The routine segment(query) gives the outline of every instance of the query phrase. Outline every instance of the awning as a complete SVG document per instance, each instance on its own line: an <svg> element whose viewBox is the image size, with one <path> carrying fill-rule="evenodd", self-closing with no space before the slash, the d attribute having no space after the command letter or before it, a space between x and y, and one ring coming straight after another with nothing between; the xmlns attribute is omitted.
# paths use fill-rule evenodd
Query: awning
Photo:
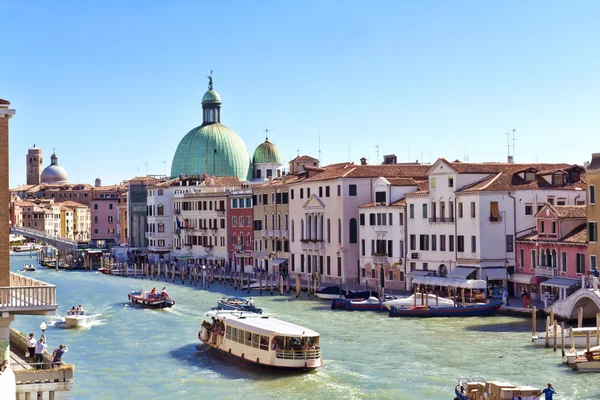
<svg viewBox="0 0 600 400"><path fill-rule="evenodd" d="M458 266L448 273L447 277L450 278L465 278L470 274L476 270L476 268L474 267Z"/></svg>
<svg viewBox="0 0 600 400"><path fill-rule="evenodd" d="M445 278L430 276L418 276L412 279L412 283L415 284L434 286L448 287L449 286L457 288L474 289L485 289L487 285L486 281L482 280L469 280L457 278Z"/></svg>
<svg viewBox="0 0 600 400"><path fill-rule="evenodd" d="M552 278L547 281L541 283L541 285L543 285L553 287L570 287L579 283L582 283L580 279L569 278L559 277L555 277L553 278Z"/></svg>
<svg viewBox="0 0 600 400"><path fill-rule="evenodd" d="M216 256L212 255L208 257L205 259L212 261L218 261L225 260L225 258L221 256Z"/></svg>
<svg viewBox="0 0 600 400"><path fill-rule="evenodd" d="M283 263L288 262L288 259L282 258L277 258L273 260L269 263L273 266L278 266Z"/></svg>
<svg viewBox="0 0 600 400"><path fill-rule="evenodd" d="M242 253L234 253L234 257L239 258L252 258L252 254Z"/></svg>
<svg viewBox="0 0 600 400"><path fill-rule="evenodd" d="M423 276L431 276L433 275L433 271L423 270L412 270L414 271L407 272L407 274L406 275L410 277Z"/></svg>
<svg viewBox="0 0 600 400"><path fill-rule="evenodd" d="M487 278L489 280L506 280L507 278L507 269L504 267L500 267L496 268L485 268L483 269L483 273Z"/></svg>
<svg viewBox="0 0 600 400"><path fill-rule="evenodd" d="M532 274L519 273L515 273L510 276L509 281L511 282L523 284L532 284L533 278L536 276Z"/></svg>
<svg viewBox="0 0 600 400"><path fill-rule="evenodd" d="M255 258L266 259L270 256L269 255L268 253L260 252L254 252L256 253L252 253L252 256Z"/></svg>
<svg viewBox="0 0 600 400"><path fill-rule="evenodd" d="M178 260L186 260L196 258L196 257L189 255L184 255L180 256L176 256L175 258Z"/></svg>

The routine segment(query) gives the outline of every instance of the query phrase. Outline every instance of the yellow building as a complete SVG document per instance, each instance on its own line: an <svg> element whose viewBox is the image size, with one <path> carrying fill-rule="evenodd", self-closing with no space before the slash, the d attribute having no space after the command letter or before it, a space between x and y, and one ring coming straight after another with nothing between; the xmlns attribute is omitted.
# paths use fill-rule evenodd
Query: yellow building
<svg viewBox="0 0 600 400"><path fill-rule="evenodd" d="M60 237L67 238L74 241L74 213L73 208L64 205L60 205Z"/></svg>
<svg viewBox="0 0 600 400"><path fill-rule="evenodd" d="M597 259L600 249L600 245L598 242L598 233L597 224L600 220L600 204L598 204L597 191L600 187L600 153L592 153L592 159L586 171L587 193L587 201L588 241L588 250L590 257L590 272L597 266Z"/></svg>
<svg viewBox="0 0 600 400"><path fill-rule="evenodd" d="M91 240L91 216L90 209L87 205L71 201L66 201L61 203L60 203L62 207L71 209L73 212L73 240L79 242L86 243Z"/></svg>

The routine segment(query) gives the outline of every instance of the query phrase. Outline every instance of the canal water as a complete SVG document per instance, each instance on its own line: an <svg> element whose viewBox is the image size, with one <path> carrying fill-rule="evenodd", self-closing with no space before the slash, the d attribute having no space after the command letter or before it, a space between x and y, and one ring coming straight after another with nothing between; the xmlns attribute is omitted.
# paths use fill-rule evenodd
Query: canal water
<svg viewBox="0 0 600 400"><path fill-rule="evenodd" d="M75 383L71 393L72 399L120 399L143 398L180 399L340 399L452 399L456 378L464 376L482 376L489 379L539 387L552 383L562 399L599 398L598 374L577 374L561 364L560 352L532 347L530 339L530 320L505 316L465 318L404 319L388 318L386 313L331 311L329 302L302 298L253 294L257 305L276 317L311 328L319 332L325 366L313 372L304 374L277 373L266 369L257 369L220 356L200 343L197 336L203 313L215 305L221 295L240 295L230 288L215 284L208 290L176 284L107 276L94 272L48 270L40 267L36 272L22 273L56 285L59 309L56 317L18 316L12 326L25 333L33 332L39 337L42 319L50 324L46 332L50 350L67 343L69 351L62 360L75 364ZM166 310L150 310L131 307L127 302L127 293L134 289L160 288L164 285L176 302L174 308ZM91 314L100 314L97 320L84 329L62 329L60 316L79 303ZM24 263L36 263L27 255L12 255L11 271L21 270Z"/></svg>

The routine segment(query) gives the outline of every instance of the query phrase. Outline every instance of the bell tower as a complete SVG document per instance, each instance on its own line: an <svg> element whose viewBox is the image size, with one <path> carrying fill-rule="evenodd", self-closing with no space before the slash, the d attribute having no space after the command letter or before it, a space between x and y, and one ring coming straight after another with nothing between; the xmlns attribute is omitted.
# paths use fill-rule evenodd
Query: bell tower
<svg viewBox="0 0 600 400"><path fill-rule="evenodd" d="M43 158L42 153L40 148L36 148L35 143L32 148L29 149L26 157L27 185L40 185L40 178L43 162Z"/></svg>

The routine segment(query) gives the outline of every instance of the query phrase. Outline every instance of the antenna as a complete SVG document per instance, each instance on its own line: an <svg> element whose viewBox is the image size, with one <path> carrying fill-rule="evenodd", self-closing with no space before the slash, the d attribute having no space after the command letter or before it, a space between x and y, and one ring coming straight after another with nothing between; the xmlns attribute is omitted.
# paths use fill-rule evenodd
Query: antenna
<svg viewBox="0 0 600 400"><path fill-rule="evenodd" d="M420 159L422 164L423 162L423 151L421 151L421 158Z"/></svg>
<svg viewBox="0 0 600 400"><path fill-rule="evenodd" d="M320 143L320 126L318 129L318 146L319 162L323 161L322 160L322 155Z"/></svg>
<svg viewBox="0 0 600 400"><path fill-rule="evenodd" d="M516 142L515 135L516 129L513 129L512 132L513 151L513 159L514 161L515 149L515 140Z"/></svg>
<svg viewBox="0 0 600 400"><path fill-rule="evenodd" d="M510 133L506 132L505 134L507 135L507 157L510 157Z"/></svg>
<svg viewBox="0 0 600 400"><path fill-rule="evenodd" d="M262 131L265 132L266 140L268 140L268 133L274 130L275 130L275 128L269 129L268 127L264 127L266 128Z"/></svg>
<svg viewBox="0 0 600 400"><path fill-rule="evenodd" d="M146 173L146 177L148 174L148 165L149 164L145 163Z"/></svg>
<svg viewBox="0 0 600 400"><path fill-rule="evenodd" d="M299 156L299 149L297 149L297 156Z"/></svg>
<svg viewBox="0 0 600 400"><path fill-rule="evenodd" d="M379 158L379 145L375 145L377 157L376 158L376 163L378 162Z"/></svg>
<svg viewBox="0 0 600 400"><path fill-rule="evenodd" d="M411 160L410 144L408 146L408 162L411 162L412 158Z"/></svg>

